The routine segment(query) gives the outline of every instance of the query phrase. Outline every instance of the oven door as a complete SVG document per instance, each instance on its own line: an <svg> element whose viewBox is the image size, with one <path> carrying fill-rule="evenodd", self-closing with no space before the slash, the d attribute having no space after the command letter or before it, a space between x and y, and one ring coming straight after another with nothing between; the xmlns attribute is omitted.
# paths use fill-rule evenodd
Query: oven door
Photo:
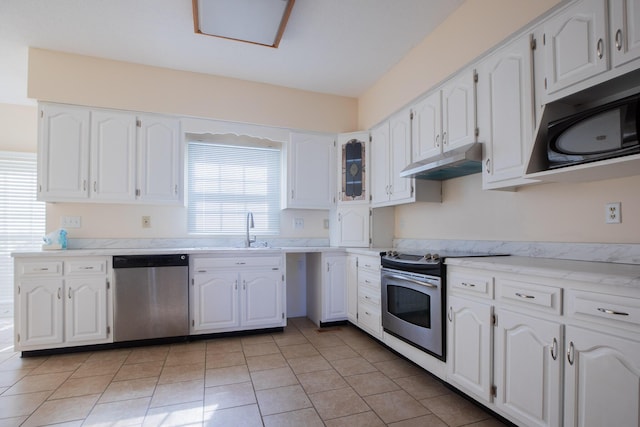
<svg viewBox="0 0 640 427"><path fill-rule="evenodd" d="M428 352L444 361L445 359L444 352L442 310L442 283L439 277L408 273L383 268L381 276L382 294L382 324L385 331L415 346Z"/></svg>

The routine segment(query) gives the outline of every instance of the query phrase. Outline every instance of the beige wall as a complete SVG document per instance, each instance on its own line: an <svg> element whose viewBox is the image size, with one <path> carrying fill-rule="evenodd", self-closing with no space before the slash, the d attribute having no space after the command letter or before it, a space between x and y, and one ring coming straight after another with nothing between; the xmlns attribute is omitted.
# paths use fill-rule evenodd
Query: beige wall
<svg viewBox="0 0 640 427"><path fill-rule="evenodd" d="M357 122L357 99L317 93L217 76L181 71L46 50L29 48L28 97L39 100L83 105L201 117L327 132L346 132L356 130Z"/></svg>
<svg viewBox="0 0 640 427"><path fill-rule="evenodd" d="M557 4L561 0L467 0L444 22L418 45L394 67L359 98L359 127L364 130L369 128L455 72Z"/></svg>
<svg viewBox="0 0 640 427"><path fill-rule="evenodd" d="M0 103L0 151L36 152L37 148L37 108L35 107Z"/></svg>
<svg viewBox="0 0 640 427"><path fill-rule="evenodd" d="M640 243L640 199L638 195L640 176L622 179L576 184L547 184L521 188L517 192L483 191L481 175L477 174L443 182L443 204L418 203L396 207L395 238L526 241ZM453 15L417 46L359 99L359 123L361 128L367 128L380 121L465 65L557 4L558 0L531 0L523 1L501 0L467 0ZM622 201L622 224L605 225L604 203Z"/></svg>

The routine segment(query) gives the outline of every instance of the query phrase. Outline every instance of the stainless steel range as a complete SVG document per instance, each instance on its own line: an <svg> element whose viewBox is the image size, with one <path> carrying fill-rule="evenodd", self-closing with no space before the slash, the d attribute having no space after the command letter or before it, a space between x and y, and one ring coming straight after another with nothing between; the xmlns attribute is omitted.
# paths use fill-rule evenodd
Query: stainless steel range
<svg viewBox="0 0 640 427"><path fill-rule="evenodd" d="M444 259L450 257L484 256L488 254L450 252L421 255L390 251L381 253L382 325L385 332L429 353L441 360L446 361L445 309L446 305L446 277Z"/></svg>

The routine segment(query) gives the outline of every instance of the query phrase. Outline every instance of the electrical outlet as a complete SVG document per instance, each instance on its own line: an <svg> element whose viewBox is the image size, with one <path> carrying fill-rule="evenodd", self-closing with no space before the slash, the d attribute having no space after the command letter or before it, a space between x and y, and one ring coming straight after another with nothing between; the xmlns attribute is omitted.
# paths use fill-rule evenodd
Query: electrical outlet
<svg viewBox="0 0 640 427"><path fill-rule="evenodd" d="M323 219L323 225L324 229L329 229L330 227L329 219Z"/></svg>
<svg viewBox="0 0 640 427"><path fill-rule="evenodd" d="M605 206L605 224L617 224L621 223L621 202L616 202L614 203L607 203Z"/></svg>
<svg viewBox="0 0 640 427"><path fill-rule="evenodd" d="M294 221L294 229L304 229L304 219L302 218L295 218Z"/></svg>
<svg viewBox="0 0 640 427"><path fill-rule="evenodd" d="M151 226L151 217L149 216L142 216L142 228L150 228Z"/></svg>
<svg viewBox="0 0 640 427"><path fill-rule="evenodd" d="M61 218L61 228L80 228L81 226L81 217L79 216L64 216L62 217Z"/></svg>

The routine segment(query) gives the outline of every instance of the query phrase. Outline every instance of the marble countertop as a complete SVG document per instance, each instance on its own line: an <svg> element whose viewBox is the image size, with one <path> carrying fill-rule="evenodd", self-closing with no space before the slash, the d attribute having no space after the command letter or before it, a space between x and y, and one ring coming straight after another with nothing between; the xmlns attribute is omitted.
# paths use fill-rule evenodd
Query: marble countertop
<svg viewBox="0 0 640 427"><path fill-rule="evenodd" d="M568 260L532 257L514 256L497 256L491 257L452 258L445 259L447 265L482 269L551 278L563 279L604 285L630 288L640 290L640 264L626 264L602 262Z"/></svg>

